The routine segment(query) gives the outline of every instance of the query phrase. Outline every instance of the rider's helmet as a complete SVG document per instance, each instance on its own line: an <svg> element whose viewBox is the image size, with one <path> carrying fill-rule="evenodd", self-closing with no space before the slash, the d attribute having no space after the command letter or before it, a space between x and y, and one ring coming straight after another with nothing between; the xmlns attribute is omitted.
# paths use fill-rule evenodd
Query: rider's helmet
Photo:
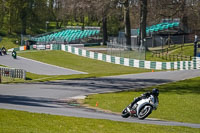
<svg viewBox="0 0 200 133"><path fill-rule="evenodd" d="M154 96L158 96L159 94L159 90L156 88L155 87L152 91L152 93Z"/></svg>

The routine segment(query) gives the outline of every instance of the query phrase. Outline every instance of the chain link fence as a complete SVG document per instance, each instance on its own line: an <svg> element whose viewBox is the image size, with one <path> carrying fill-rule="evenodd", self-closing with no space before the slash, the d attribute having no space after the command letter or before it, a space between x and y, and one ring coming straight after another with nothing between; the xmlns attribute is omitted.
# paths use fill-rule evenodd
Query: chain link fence
<svg viewBox="0 0 200 133"><path fill-rule="evenodd" d="M154 35L151 37L147 37L146 40L146 45L149 47L155 47L169 45L169 46L171 45L182 44L189 43L193 43L194 41L194 36L192 35L168 35L166 36L162 35L164 36L158 35ZM135 45L137 45L136 43Z"/></svg>
<svg viewBox="0 0 200 133"><path fill-rule="evenodd" d="M141 60L145 60L145 48L142 46L133 45L133 40L132 38L132 42L130 46L127 46L126 41L127 40L123 37L110 37L109 40L109 42L107 42L107 54L111 55L112 56L122 57L127 58L137 59Z"/></svg>

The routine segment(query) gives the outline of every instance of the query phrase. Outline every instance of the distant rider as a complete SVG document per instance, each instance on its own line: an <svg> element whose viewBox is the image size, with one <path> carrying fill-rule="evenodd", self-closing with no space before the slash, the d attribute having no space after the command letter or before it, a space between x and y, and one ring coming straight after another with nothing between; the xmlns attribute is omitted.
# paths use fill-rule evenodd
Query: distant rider
<svg viewBox="0 0 200 133"><path fill-rule="evenodd" d="M15 50L13 50L12 52L12 56L15 60L17 58L17 54Z"/></svg>
<svg viewBox="0 0 200 133"><path fill-rule="evenodd" d="M3 46L1 50L4 55L7 55L7 51L5 47Z"/></svg>
<svg viewBox="0 0 200 133"><path fill-rule="evenodd" d="M136 97L133 102L132 101L130 108L129 106L130 110L132 108L134 104L143 99L145 99L149 97L151 96L149 95L152 95L156 97L158 97L159 93L159 90L155 88L151 91L153 92L147 92L141 95L140 97Z"/></svg>

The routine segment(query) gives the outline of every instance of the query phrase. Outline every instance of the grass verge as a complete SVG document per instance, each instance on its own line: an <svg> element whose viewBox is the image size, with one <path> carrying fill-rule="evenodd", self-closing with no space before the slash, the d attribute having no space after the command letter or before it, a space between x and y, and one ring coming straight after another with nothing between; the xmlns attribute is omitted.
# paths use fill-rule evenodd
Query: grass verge
<svg viewBox="0 0 200 133"><path fill-rule="evenodd" d="M4 83L12 83L25 82L25 80L23 79L13 78L7 77L3 77L2 75L1 79L2 77L1 82Z"/></svg>
<svg viewBox="0 0 200 133"><path fill-rule="evenodd" d="M70 68L71 69L86 72L89 74L70 75L66 76L48 76L49 79L65 79L78 78L97 77L107 76L116 75L129 74L146 72L150 72L151 70L135 68L127 67L125 66L108 63L101 61L91 59L79 56L65 52L61 51L39 51L35 52L29 52L19 53L19 55L24 57L43 62L54 65L59 66L66 68ZM27 74L28 78L33 79L37 79L34 77L45 77L43 76L37 76L33 74Z"/></svg>
<svg viewBox="0 0 200 133"><path fill-rule="evenodd" d="M0 48L2 48L4 46L7 50L11 48L15 48L19 46L17 45L13 42L18 40L17 39L16 37L12 37L6 36L8 37L3 37L2 41L0 43Z"/></svg>
<svg viewBox="0 0 200 133"><path fill-rule="evenodd" d="M52 115L44 114L31 113L20 111L8 110L0 109L0 132L5 133L11 133L15 132L26 133L28 132L33 133L128 133L132 132L139 133L143 133L148 131L148 133L188 133L188 132L192 133L196 133L200 130L198 129L189 128L185 127L165 126L141 124L132 123L118 122L107 120L90 119L86 118L81 118L69 117Z"/></svg>
<svg viewBox="0 0 200 133"><path fill-rule="evenodd" d="M35 82L35 81L40 82L49 81L56 80L60 80L75 79L90 78L95 77L95 75L91 74L84 74L68 75L40 75L27 72L26 78L26 82Z"/></svg>
<svg viewBox="0 0 200 133"><path fill-rule="evenodd" d="M193 56L194 54L194 46L190 43L187 44L183 44L185 45L180 44L176 44L176 45L170 47L170 48L166 45L165 45L163 50L165 55L168 48L168 55L178 55L189 56ZM160 56L162 57L151 56L153 55L152 51L156 52L154 51L156 51L161 53L162 51L162 47L156 47L154 48L150 48L150 51L147 51L146 54L146 60L153 61L159 61L164 62L177 61L175 57L175 61L173 58L171 60L167 59L169 60L166 60L164 55L164 57Z"/></svg>
<svg viewBox="0 0 200 133"><path fill-rule="evenodd" d="M187 46L188 45L184 46L181 50L181 48L174 50L171 54L183 55L188 56L194 56L194 46L189 46L191 45Z"/></svg>
<svg viewBox="0 0 200 133"><path fill-rule="evenodd" d="M200 77L196 78L182 81L156 86L154 86L160 90L159 101L159 106L157 110L152 112L151 116L149 117L168 120L173 121L185 122L194 123L200 123L200 115L199 113L200 107L199 103L200 99ZM97 101L100 105L98 107L103 109L110 110L114 112L120 112L132 101L134 97L138 97L139 96L143 93L147 91L150 91L153 87L149 88L147 88L142 90L132 91L128 91L116 93L112 93L102 94L92 95L88 96L86 100L85 99L85 104L89 104L91 106L95 106L95 105Z"/></svg>

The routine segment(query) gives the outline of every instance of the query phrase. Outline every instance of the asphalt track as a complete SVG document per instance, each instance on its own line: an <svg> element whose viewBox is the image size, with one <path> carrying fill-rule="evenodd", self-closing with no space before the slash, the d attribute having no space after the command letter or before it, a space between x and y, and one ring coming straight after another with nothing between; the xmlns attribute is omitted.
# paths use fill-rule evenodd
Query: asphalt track
<svg viewBox="0 0 200 133"><path fill-rule="evenodd" d="M68 100L78 96L83 96L95 93L100 93L120 91L129 89L138 88L143 88L149 86L186 79L194 77L200 77L200 70L190 70L188 71L182 71L160 72L156 72L137 74L133 74L117 76L106 77L100 78L95 78L75 80L71 80L55 81L40 83L34 83L12 84L0 84L0 108L5 109L10 109L26 111L30 112L43 113L58 115L70 116L79 117L99 119L106 119L115 121L130 122L137 123L154 124L159 125L182 126L190 127L195 128L200 128L200 124L196 124L176 122L157 120L152 119L140 120L133 118L123 119L120 115L98 111L93 109L89 109L84 107L75 106L68 101Z"/></svg>
<svg viewBox="0 0 200 133"><path fill-rule="evenodd" d="M13 68L17 68L27 70L25 71L29 72L42 75L64 75L81 74L87 74L84 72L82 72L74 70L61 67L60 67L53 65L48 64L33 60L25 58L18 56L17 55L17 59L13 59L11 55L3 55L5 56L0 56L0 64L3 65L8 66Z"/></svg>

